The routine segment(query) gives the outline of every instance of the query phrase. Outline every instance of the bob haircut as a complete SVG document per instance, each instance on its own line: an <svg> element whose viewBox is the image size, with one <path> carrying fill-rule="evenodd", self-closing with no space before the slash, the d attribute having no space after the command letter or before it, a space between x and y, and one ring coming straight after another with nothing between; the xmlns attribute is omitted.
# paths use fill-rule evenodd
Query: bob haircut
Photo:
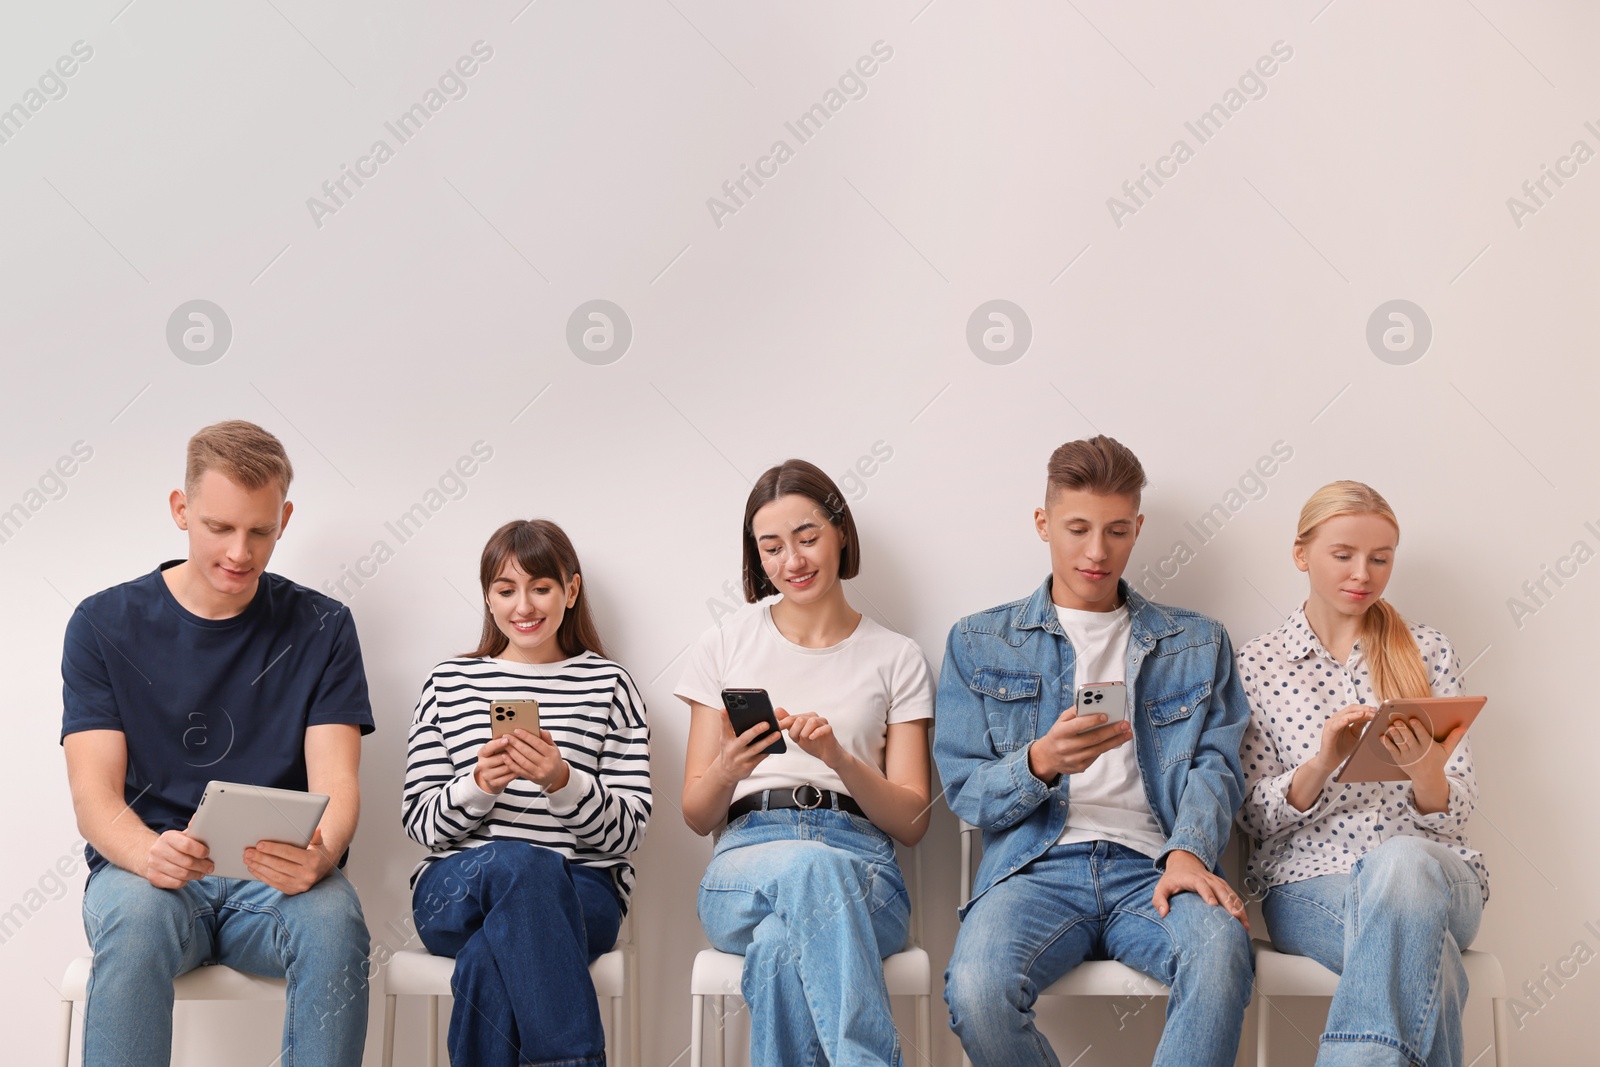
<svg viewBox="0 0 1600 1067"><path fill-rule="evenodd" d="M756 481L749 494L744 513L742 537L742 566L743 590L746 602L753 603L780 592L767 577L753 530L753 517L762 507L787 495L799 495L811 500L832 525L842 533L844 542L839 559L839 579L855 578L859 571L859 541L855 524L848 505L833 479L812 463L798 459L789 459L765 471Z"/></svg>

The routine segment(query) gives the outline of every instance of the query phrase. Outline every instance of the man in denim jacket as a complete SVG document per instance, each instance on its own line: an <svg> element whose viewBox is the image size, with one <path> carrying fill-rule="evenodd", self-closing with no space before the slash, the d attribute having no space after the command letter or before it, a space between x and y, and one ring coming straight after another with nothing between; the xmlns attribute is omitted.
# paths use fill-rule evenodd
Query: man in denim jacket
<svg viewBox="0 0 1600 1067"><path fill-rule="evenodd" d="M983 831L984 853L945 980L953 1026L976 1067L1057 1066L1060 1061L1032 1022L1037 994L1085 959L1114 958L1172 987L1165 1027L1154 1062L1161 1067L1233 1064L1253 973L1243 902L1216 870L1243 792L1239 748L1249 714L1225 628L1205 615L1148 602L1121 579L1143 519L1138 510L1146 475L1131 450L1102 436L1061 446L1050 459L1046 506L1036 510L1036 529L1050 547L1052 576L1029 597L961 619L950 632L937 698L935 755L951 809ZM1075 709L1075 684L1125 682L1127 716L1120 722Z"/></svg>

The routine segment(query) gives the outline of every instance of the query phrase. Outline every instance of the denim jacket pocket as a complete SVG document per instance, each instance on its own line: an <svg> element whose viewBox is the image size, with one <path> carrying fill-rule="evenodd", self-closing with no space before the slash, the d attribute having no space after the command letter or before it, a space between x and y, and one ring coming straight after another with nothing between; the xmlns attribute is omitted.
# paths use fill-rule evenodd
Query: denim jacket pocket
<svg viewBox="0 0 1600 1067"><path fill-rule="evenodd" d="M1036 736L1040 692L1042 677L1039 672L984 666L974 672L970 688L984 697L984 705L991 743L998 754L1008 754L1032 742Z"/></svg>
<svg viewBox="0 0 1600 1067"><path fill-rule="evenodd" d="M1207 703L1212 690L1212 681L1205 680L1180 691L1145 701L1145 710L1153 725L1159 766L1164 769L1178 762L1192 759L1196 744L1203 728Z"/></svg>

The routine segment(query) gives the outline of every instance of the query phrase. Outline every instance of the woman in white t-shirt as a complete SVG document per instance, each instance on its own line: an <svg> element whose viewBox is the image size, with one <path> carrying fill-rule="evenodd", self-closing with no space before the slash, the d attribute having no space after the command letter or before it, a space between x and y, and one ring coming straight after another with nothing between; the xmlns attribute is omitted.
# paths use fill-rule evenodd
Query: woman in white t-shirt
<svg viewBox="0 0 1600 1067"><path fill-rule="evenodd" d="M934 711L927 662L914 642L863 617L848 604L842 583L859 571L859 542L848 506L832 479L808 461L788 460L760 476L747 499L742 536L744 597L753 604L775 593L781 598L742 612L702 635L674 692L692 707L682 808L689 827L704 835L724 826L699 890L699 916L715 948L745 956L741 990L751 1014L752 1064L902 1064L880 960L905 947L910 903L894 854L894 840L913 846L927 830L930 805L929 725ZM781 734L759 725L735 736L720 693L727 688L765 688L774 706ZM786 752L765 751L786 734Z"/></svg>

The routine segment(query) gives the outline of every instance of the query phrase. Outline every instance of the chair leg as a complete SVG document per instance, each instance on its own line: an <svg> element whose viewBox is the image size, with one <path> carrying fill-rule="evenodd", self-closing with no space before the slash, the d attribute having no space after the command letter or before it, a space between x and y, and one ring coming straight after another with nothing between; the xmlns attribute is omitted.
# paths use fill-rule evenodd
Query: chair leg
<svg viewBox="0 0 1600 1067"><path fill-rule="evenodd" d="M428 1055L427 1062L429 1067L439 1067L439 1054L438 1050L439 1036L439 998L431 995L428 999L427 1033Z"/></svg>
<svg viewBox="0 0 1600 1067"><path fill-rule="evenodd" d="M915 997L916 1009L916 1030L920 1044L920 1053L924 1061L931 1064L933 1060L931 1044L932 1040L930 994L922 994Z"/></svg>
<svg viewBox="0 0 1600 1067"><path fill-rule="evenodd" d="M703 1067L703 1054L705 1011L704 996L696 994L691 997L692 1006L690 1054L688 1067Z"/></svg>
<svg viewBox="0 0 1600 1067"><path fill-rule="evenodd" d="M385 996L384 1030L382 1052L382 1067L393 1067L393 1052L396 1017L397 995L390 993Z"/></svg>
<svg viewBox="0 0 1600 1067"><path fill-rule="evenodd" d="M625 956L627 997L629 1022L629 1062L632 1067L642 1067L641 1011L639 964L637 953L630 945Z"/></svg>
<svg viewBox="0 0 1600 1067"><path fill-rule="evenodd" d="M621 1063L617 1050L622 1039L626 1023L625 1010L625 997L611 998L611 1025L606 1032L606 1055L608 1063Z"/></svg>
<svg viewBox="0 0 1600 1067"><path fill-rule="evenodd" d="M70 1052L73 1024L74 1005L72 1001L63 999L61 1003L60 1016L60 1067L68 1067L70 1060Z"/></svg>
<svg viewBox="0 0 1600 1067"><path fill-rule="evenodd" d="M1271 1003L1257 991L1256 999L1258 1003L1256 1026L1256 1067L1268 1067L1268 1056L1270 1041L1270 1021L1272 1009Z"/></svg>
<svg viewBox="0 0 1600 1067"><path fill-rule="evenodd" d="M717 1020L717 1030L713 1061L714 1067L724 1067L726 1056L727 1032L726 996L719 995L714 998L714 1010Z"/></svg>
<svg viewBox="0 0 1600 1067"><path fill-rule="evenodd" d="M1495 1051L1495 1067L1510 1067L1511 1063L1509 1033L1505 998L1495 998L1492 1002Z"/></svg>

